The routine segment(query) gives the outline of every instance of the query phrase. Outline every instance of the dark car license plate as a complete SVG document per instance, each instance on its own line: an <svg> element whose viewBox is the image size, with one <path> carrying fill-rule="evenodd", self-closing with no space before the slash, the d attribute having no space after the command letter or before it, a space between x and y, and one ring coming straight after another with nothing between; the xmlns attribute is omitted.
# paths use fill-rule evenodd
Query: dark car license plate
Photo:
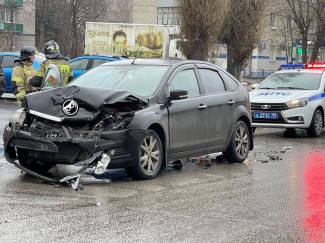
<svg viewBox="0 0 325 243"><path fill-rule="evenodd" d="M278 113L276 112L254 112L253 115L254 113L254 118L261 119L278 119Z"/></svg>

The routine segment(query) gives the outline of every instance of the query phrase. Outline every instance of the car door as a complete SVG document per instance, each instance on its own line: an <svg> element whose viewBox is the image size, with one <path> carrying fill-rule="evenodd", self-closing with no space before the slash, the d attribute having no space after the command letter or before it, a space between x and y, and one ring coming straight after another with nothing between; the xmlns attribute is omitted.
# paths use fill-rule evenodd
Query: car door
<svg viewBox="0 0 325 243"><path fill-rule="evenodd" d="M168 82L167 86L168 94L169 94L171 90L184 89L188 91L189 97L185 99L171 101L168 108L169 116L169 138L170 153L178 153L191 151L201 149L206 147L208 143L209 121L208 101L207 97L202 97L198 81L194 69L194 65L187 65L175 71Z"/></svg>
<svg viewBox="0 0 325 243"><path fill-rule="evenodd" d="M73 78L75 78L82 74L83 73L87 70L88 64L89 59L87 58L79 58L81 59L74 60L70 62L69 63L72 69L73 73Z"/></svg>
<svg viewBox="0 0 325 243"><path fill-rule="evenodd" d="M4 55L2 59L2 63L1 64L5 78L6 85L6 89L5 92L12 92L11 87L11 80L12 72L13 68L15 65L14 61L19 59L19 57L18 56L10 55Z"/></svg>
<svg viewBox="0 0 325 243"><path fill-rule="evenodd" d="M231 132L230 130L233 124L232 119L233 105L235 102L235 94L232 92L228 92L224 81L219 74L219 70L213 68L207 65L198 65L198 71L200 79L203 85L205 94L208 99L209 113L209 136L208 147L212 147L224 145L229 142L229 135Z"/></svg>

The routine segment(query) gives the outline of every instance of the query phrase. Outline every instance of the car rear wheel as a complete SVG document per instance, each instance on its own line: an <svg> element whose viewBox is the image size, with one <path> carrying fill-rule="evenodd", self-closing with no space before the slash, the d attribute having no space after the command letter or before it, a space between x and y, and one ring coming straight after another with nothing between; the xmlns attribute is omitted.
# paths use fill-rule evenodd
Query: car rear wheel
<svg viewBox="0 0 325 243"><path fill-rule="evenodd" d="M245 122L238 120L236 124L229 144L227 149L223 154L225 159L230 163L242 163L247 157L249 152L250 144L250 132Z"/></svg>
<svg viewBox="0 0 325 243"><path fill-rule="evenodd" d="M147 130L138 145L139 154L134 166L125 169L128 175L134 179L142 179L140 180L152 179L156 177L160 170L162 165L163 155L163 150L161 141L159 136L156 132L152 130Z"/></svg>
<svg viewBox="0 0 325 243"><path fill-rule="evenodd" d="M20 165L28 169L38 173L42 173L46 172L52 168L52 165L48 164L46 164L42 162L30 157L28 151L24 149L21 149L17 148L17 152L18 158Z"/></svg>
<svg viewBox="0 0 325 243"><path fill-rule="evenodd" d="M323 125L324 121L322 112L320 110L316 110L313 116L310 127L307 130L307 135L311 137L316 137L320 136L323 128Z"/></svg>

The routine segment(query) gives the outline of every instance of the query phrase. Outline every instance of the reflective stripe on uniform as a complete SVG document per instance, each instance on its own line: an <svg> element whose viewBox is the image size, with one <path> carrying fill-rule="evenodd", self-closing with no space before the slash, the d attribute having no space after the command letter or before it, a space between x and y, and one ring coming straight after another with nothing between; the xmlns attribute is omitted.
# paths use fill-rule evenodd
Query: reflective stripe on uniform
<svg viewBox="0 0 325 243"><path fill-rule="evenodd" d="M19 92L16 96L18 100L19 98L19 100L23 98L26 94L26 92L24 91Z"/></svg>
<svg viewBox="0 0 325 243"><path fill-rule="evenodd" d="M24 80L22 78L18 77L12 77L12 81L18 82L19 83L24 84Z"/></svg>

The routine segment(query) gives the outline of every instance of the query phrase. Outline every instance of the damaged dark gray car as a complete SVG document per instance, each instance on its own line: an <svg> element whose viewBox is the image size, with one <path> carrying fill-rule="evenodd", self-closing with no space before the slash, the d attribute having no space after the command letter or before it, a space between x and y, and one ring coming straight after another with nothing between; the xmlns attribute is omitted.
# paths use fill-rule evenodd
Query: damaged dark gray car
<svg viewBox="0 0 325 243"><path fill-rule="evenodd" d="M28 172L41 173L58 164L76 165L82 168L95 167L95 172L99 174L107 169L124 168L131 177L137 179L150 179L156 177L160 170L165 167L168 161L222 151L226 161L239 163L244 161L253 147L249 97L245 87L224 71L210 63L177 59L136 59L104 64L89 71L76 79L66 87L60 87L61 78L56 66L51 66L44 81L42 91L25 96L25 107L13 113L3 135L5 159Z"/></svg>

